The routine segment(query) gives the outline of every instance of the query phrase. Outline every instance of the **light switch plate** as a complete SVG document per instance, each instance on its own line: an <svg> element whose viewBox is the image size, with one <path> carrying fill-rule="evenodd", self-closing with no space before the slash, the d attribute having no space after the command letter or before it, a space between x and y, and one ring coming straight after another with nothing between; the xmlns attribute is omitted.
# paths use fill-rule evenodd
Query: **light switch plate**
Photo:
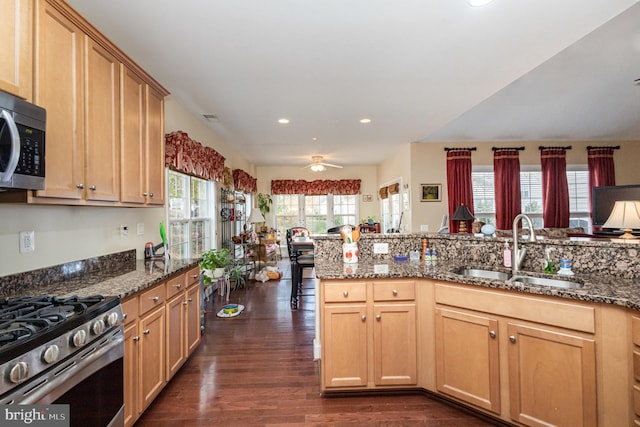
<svg viewBox="0 0 640 427"><path fill-rule="evenodd" d="M374 254L388 254L388 243L374 243L373 250L374 250Z"/></svg>

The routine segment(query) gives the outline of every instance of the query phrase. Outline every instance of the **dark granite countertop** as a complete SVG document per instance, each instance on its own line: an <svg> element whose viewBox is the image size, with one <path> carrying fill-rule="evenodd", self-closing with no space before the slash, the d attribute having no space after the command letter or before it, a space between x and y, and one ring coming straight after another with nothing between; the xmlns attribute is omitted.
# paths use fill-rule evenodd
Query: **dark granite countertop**
<svg viewBox="0 0 640 427"><path fill-rule="evenodd" d="M637 280L623 279L605 275L587 274L577 275L569 279L583 284L583 288L569 289L546 286L528 285L524 283L469 277L454 273L454 270L463 266L458 263L448 263L438 262L437 266L413 261L397 262L392 259L385 260L365 261L361 260L356 264L350 264L328 260L317 259L315 265L316 276L320 279L375 279L398 278L425 278L472 285L489 288L507 290L539 295L544 295L584 301L618 305L640 311L640 290ZM524 271L520 274L566 280L565 276L553 275L547 275ZM508 272L508 269L465 264L464 267L495 270Z"/></svg>
<svg viewBox="0 0 640 427"><path fill-rule="evenodd" d="M43 280L47 273L44 268L41 275L36 272L10 277L0 278L3 286L1 296L6 297L12 297L28 295L47 295L63 297L72 295L83 296L96 295L126 297L150 287L176 274L197 266L199 259L176 260L146 262L135 259L105 268L101 268L97 271L88 271L87 262L79 261L76 268L74 263L63 264L63 275L50 280Z"/></svg>

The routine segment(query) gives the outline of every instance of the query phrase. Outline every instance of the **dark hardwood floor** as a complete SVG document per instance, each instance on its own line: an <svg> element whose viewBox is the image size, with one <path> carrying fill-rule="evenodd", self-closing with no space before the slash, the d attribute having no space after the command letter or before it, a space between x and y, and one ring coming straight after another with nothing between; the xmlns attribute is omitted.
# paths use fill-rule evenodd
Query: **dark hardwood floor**
<svg viewBox="0 0 640 427"><path fill-rule="evenodd" d="M192 356L137 422L136 426L271 426L460 426L469 427L493 425L445 403L420 393L326 397L320 395L319 364L313 360L314 310L315 298L311 279L305 280L306 286L297 312L289 307L290 283L289 263L285 260L279 263L285 276L280 280L263 283L250 281L245 288L231 292L230 302L242 304L247 308L237 317L225 319L216 317L216 313L226 302L216 294L206 305L206 324L201 343Z"/></svg>

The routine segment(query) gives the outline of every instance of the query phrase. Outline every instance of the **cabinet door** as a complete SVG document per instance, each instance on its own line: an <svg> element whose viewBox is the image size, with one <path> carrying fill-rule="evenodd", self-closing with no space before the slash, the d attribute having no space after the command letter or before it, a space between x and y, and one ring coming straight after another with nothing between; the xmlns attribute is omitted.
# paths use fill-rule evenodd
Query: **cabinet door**
<svg viewBox="0 0 640 427"><path fill-rule="evenodd" d="M374 304L373 338L374 352L374 381L376 385L416 385L417 378L416 310L414 302L407 304Z"/></svg>
<svg viewBox="0 0 640 427"><path fill-rule="evenodd" d="M33 2L28 0L0 0L0 38L0 59L0 89L28 100L32 98L32 59L33 39L32 24Z"/></svg>
<svg viewBox="0 0 640 427"><path fill-rule="evenodd" d="M531 327L508 323L508 333L510 342L508 346L509 366L511 418L526 425L541 426L593 426L597 425L596 404L596 380L595 345L593 340L569 334L536 327Z"/></svg>
<svg viewBox="0 0 640 427"><path fill-rule="evenodd" d="M121 147L122 152L121 161L121 174L122 178L121 195L121 202L145 203L145 196L146 176L145 160L146 106L146 84L131 70L126 67L122 66L122 85L121 116L122 124Z"/></svg>
<svg viewBox="0 0 640 427"><path fill-rule="evenodd" d="M137 397L138 395L138 365L139 361L138 356L138 342L140 338L138 334L138 325L135 321L124 328L124 380L123 384L124 388L124 410L125 426L131 426L137 418L139 414Z"/></svg>
<svg viewBox="0 0 640 427"><path fill-rule="evenodd" d="M119 173L120 157L120 63L113 55L86 35L85 73L84 77L85 89L85 175L86 181L85 196L86 200L109 201L118 201L120 196L120 177Z"/></svg>
<svg viewBox="0 0 640 427"><path fill-rule="evenodd" d="M84 129L83 114L84 110L82 77L83 73L82 63L84 38L80 29L46 1L38 1L37 40L35 58L35 75L34 102L47 110L46 156L45 170L46 178L46 189L36 192L37 197L49 197L69 199L81 199L83 195L82 189L85 185L84 176Z"/></svg>
<svg viewBox="0 0 640 427"><path fill-rule="evenodd" d="M165 309L164 304L160 308L156 309L140 319L139 327L141 340L139 341L140 349L139 355L140 359L139 409L143 412L165 385L165 339L166 335L165 324Z"/></svg>
<svg viewBox="0 0 640 427"><path fill-rule="evenodd" d="M152 205L164 205L164 188L165 182L164 171L165 167L164 134L164 96L147 86L147 110L146 123L147 127L146 142L146 190L147 196L146 203Z"/></svg>
<svg viewBox="0 0 640 427"><path fill-rule="evenodd" d="M489 411L500 414L500 388L498 326L497 320L481 315L464 313L436 307L435 314L435 322L436 376L437 390Z"/></svg>
<svg viewBox="0 0 640 427"><path fill-rule="evenodd" d="M170 380L186 360L185 345L184 346L185 339L184 296L185 292L183 291L168 301L166 306L167 332L166 344L167 354L167 380Z"/></svg>
<svg viewBox="0 0 640 427"><path fill-rule="evenodd" d="M189 288L186 293L185 308L186 311L185 316L186 350L186 357L188 357L197 347L201 340L200 315L200 288L198 284Z"/></svg>
<svg viewBox="0 0 640 427"><path fill-rule="evenodd" d="M368 367L367 346L366 304L350 305L336 304L325 306L323 310L323 338L322 359L324 375L323 382L325 387L363 387L367 385L367 371Z"/></svg>

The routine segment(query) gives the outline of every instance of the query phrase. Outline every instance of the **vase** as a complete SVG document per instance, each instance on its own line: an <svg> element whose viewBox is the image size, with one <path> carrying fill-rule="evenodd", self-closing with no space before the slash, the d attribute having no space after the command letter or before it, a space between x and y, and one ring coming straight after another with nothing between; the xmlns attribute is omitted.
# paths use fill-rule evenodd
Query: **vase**
<svg viewBox="0 0 640 427"><path fill-rule="evenodd" d="M343 243L343 263L358 263L358 257L359 253L357 243Z"/></svg>

